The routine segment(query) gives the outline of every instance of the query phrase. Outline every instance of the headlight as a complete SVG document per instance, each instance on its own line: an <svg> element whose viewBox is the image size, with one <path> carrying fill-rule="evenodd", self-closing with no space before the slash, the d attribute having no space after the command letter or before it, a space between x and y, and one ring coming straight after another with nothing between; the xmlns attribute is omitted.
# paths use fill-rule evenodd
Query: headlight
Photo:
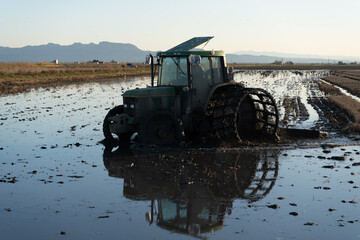
<svg viewBox="0 0 360 240"><path fill-rule="evenodd" d="M128 108L128 105L126 104L124 104L124 108Z"/></svg>
<svg viewBox="0 0 360 240"><path fill-rule="evenodd" d="M134 109L136 107L134 106L136 105L132 104L131 103L130 108Z"/></svg>

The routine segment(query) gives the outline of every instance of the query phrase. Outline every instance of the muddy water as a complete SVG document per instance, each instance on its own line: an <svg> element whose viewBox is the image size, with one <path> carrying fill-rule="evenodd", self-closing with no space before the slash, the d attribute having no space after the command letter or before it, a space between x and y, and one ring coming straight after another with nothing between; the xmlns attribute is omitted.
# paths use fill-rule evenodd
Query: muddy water
<svg viewBox="0 0 360 240"><path fill-rule="evenodd" d="M291 149L279 146L263 148L259 150L229 149L222 151L211 149L157 149L145 150L135 145L129 152L122 149L106 149L99 142L102 138L102 119L110 107L121 103L121 92L128 88L143 87L149 84L149 79L145 78L35 90L28 93L0 97L0 232L3 239L190 239L199 238L222 239L356 239L360 237L359 223L360 183L360 147L349 140L345 140L348 146L335 147L327 143L317 148Z"/></svg>
<svg viewBox="0 0 360 240"><path fill-rule="evenodd" d="M298 108L303 106L305 111L298 111L301 113L294 113L287 126L307 129L312 127L320 120L317 112L310 103L309 98L324 97L323 93L318 89L317 82L322 77L328 75L328 71L319 70L321 71L255 71L248 71L240 72L235 75L235 80L244 83L246 87L264 88L271 93L271 94L276 100L279 107L280 117L285 117L284 108L282 107L284 99L294 99Z"/></svg>

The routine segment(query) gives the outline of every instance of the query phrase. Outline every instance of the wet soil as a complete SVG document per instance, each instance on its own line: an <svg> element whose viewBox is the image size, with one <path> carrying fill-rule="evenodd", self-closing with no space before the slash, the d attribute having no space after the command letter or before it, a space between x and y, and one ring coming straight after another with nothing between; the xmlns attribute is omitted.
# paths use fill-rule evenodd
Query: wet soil
<svg viewBox="0 0 360 240"><path fill-rule="evenodd" d="M359 235L360 140L357 134L350 135L342 130L349 120L342 117L341 111L331 106L317 86L318 78L328 73L317 71L305 71L301 72L283 71L274 72L248 71L238 75L236 80L250 87L263 87L273 95L279 106L283 128L298 128L328 131L328 137L320 139L295 138L281 142L270 142L259 144L245 144L235 148L186 146L182 148L158 148L137 144L107 148L99 143L103 138L101 130L103 118L110 108L121 103L121 93L127 89L145 86L150 83L148 78L86 84L34 90L24 93L0 97L0 194L0 231L4 239L170 239L291 239L357 239Z"/></svg>

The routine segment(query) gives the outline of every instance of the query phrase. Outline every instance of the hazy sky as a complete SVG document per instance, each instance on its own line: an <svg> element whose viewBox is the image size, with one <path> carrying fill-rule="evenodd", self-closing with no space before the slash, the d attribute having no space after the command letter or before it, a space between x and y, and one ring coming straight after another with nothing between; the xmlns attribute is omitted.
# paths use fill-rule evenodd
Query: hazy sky
<svg viewBox="0 0 360 240"><path fill-rule="evenodd" d="M63 45L69 45L75 42L88 43L97 43L103 41L134 44L142 50L166 50L194 36L215 36L206 49L221 49L229 53L239 51L272 51L290 53L328 55L360 56L360 0L216 0L57 0L0 0L0 46L13 47L22 47L28 45L40 45L50 43L57 43Z"/></svg>

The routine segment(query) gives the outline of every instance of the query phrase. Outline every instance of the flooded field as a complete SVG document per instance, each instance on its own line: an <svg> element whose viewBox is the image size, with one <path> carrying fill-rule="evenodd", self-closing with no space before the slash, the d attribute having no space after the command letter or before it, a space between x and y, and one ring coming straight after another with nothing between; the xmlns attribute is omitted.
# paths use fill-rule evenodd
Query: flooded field
<svg viewBox="0 0 360 240"><path fill-rule="evenodd" d="M330 133L327 139L303 140L290 144L277 144L258 147L245 147L226 149L184 147L183 149L143 149L135 144L130 150L105 148L100 142L103 138L102 121L109 108L122 103L121 92L131 88L142 87L150 84L150 78L140 78L34 90L30 92L0 97L0 194L0 231L2 239L237 239L360 239L359 221L360 185L360 157L359 138L355 135L345 135L332 126L326 114L329 110L323 100L324 94L318 90L317 81L328 72L324 71L247 71L236 74L236 81L243 82L247 87L262 87L273 95L279 107L282 127L326 130Z"/></svg>

